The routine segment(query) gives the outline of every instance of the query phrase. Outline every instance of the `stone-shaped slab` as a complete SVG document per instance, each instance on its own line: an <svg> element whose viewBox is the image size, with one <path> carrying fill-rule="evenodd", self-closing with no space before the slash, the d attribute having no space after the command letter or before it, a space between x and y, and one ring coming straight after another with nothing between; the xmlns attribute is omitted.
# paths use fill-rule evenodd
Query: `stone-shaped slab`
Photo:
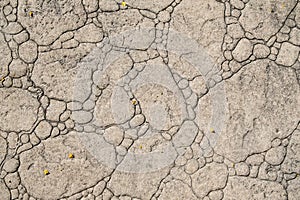
<svg viewBox="0 0 300 200"><path fill-rule="evenodd" d="M75 132L71 132L66 136L59 136L55 138L51 138L45 141L42 141L41 144L28 151L20 154L20 176L23 184L29 193L38 198L57 199L72 195L94 185L99 181L111 173L111 170L100 164L94 159L90 155ZM75 157L72 159L68 158L68 153L72 153ZM50 172L46 177L43 172L46 169Z"/></svg>
<svg viewBox="0 0 300 200"><path fill-rule="evenodd" d="M93 43L100 42L103 38L103 33L101 29L92 23L81 28L76 31L74 37L77 41L82 42L86 42Z"/></svg>
<svg viewBox="0 0 300 200"><path fill-rule="evenodd" d="M19 54L20 58L26 62L27 63L32 63L37 59L38 53L38 47L36 43L34 41L30 40L23 43L19 46Z"/></svg>
<svg viewBox="0 0 300 200"><path fill-rule="evenodd" d="M251 43L252 42L245 38L244 38L240 40L235 48L232 53L233 57L239 62L245 61L246 60L251 56L253 47Z"/></svg>
<svg viewBox="0 0 300 200"><path fill-rule="evenodd" d="M37 118L36 114L38 110L39 104L38 100L29 92L25 90L14 88L7 88L9 89L0 88L0 126L2 130L7 131L16 131L29 130L33 125Z"/></svg>
<svg viewBox="0 0 300 200"><path fill-rule="evenodd" d="M192 180L192 187L194 192L201 198L202 198L207 195L210 191L220 189L225 188L228 176L227 166L223 164L212 163L208 164L204 167L200 169L195 173L191 176Z"/></svg>
<svg viewBox="0 0 300 200"><path fill-rule="evenodd" d="M61 99L66 101L70 101L73 99L74 85L74 81L77 76L78 81L82 82L82 87L77 87L76 90L80 90L80 92L83 96L80 100L85 100L90 93L89 85L91 84L91 69L89 68L80 69L80 73L77 63L90 52L95 45L91 44L82 44L78 47L73 49L63 49L55 50L39 54L39 56L35 64L34 69L32 73L32 80L39 86L44 90L45 94L50 98L54 98Z"/></svg>
<svg viewBox="0 0 300 200"><path fill-rule="evenodd" d="M245 177L229 177L227 185L225 189L224 190L224 200L239 199L249 200L256 199L273 200L277 200L286 199L287 194L285 190L281 184L276 182L256 179Z"/></svg>
<svg viewBox="0 0 300 200"><path fill-rule="evenodd" d="M226 124L227 128L220 135L215 149L217 153L222 155L235 162L239 162L243 160L249 155L265 151L271 148L271 141L277 137L281 138L285 137L291 133L297 124L300 116L300 109L294 109L300 107L300 90L295 73L289 68L282 68L273 63L263 60L257 61L245 66L234 76L226 82L226 94L228 103L227 120Z"/></svg>
<svg viewBox="0 0 300 200"><path fill-rule="evenodd" d="M287 42L284 42L281 46L279 53L275 62L278 64L283 65L288 67L293 65L297 60L299 55L300 49L299 47Z"/></svg>
<svg viewBox="0 0 300 200"><path fill-rule="evenodd" d="M49 1L45 2L39 1L34 1L29 4L23 0L18 3L18 8L17 12L18 16L18 19L30 34L30 37L40 45L48 45L52 43L63 33L69 30L74 30L84 25L86 19L86 14L83 5L80 1L71 0L67 2L59 1ZM33 13L33 17L28 16L30 11L34 12Z"/></svg>
<svg viewBox="0 0 300 200"><path fill-rule="evenodd" d="M252 33L255 38L262 39L266 41L273 35L277 33L281 27L287 16L291 11L296 4L298 0L291 0L287 1L283 0L265 1L257 0L253 0L248 2L243 10L239 20L245 31Z"/></svg>
<svg viewBox="0 0 300 200"><path fill-rule="evenodd" d="M212 56L215 61L222 56L221 47L223 42L223 38L226 31L226 28L224 20L224 5L220 2L212 0L208 0L204 2L200 1L186 0L180 3L174 10L172 14L172 19L169 27L195 39L200 45L204 47L208 54Z"/></svg>

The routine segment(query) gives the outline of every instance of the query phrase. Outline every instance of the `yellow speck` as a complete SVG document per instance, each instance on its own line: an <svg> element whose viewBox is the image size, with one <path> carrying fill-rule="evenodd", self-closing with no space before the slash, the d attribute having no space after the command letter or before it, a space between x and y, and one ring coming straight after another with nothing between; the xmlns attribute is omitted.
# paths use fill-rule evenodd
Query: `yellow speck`
<svg viewBox="0 0 300 200"><path fill-rule="evenodd" d="M33 17L33 12L31 10L29 13L30 18L31 17Z"/></svg>
<svg viewBox="0 0 300 200"><path fill-rule="evenodd" d="M142 149L144 147L141 145L139 145L139 149Z"/></svg>
<svg viewBox="0 0 300 200"><path fill-rule="evenodd" d="M74 155L71 153L69 153L68 157L70 158L74 158Z"/></svg>
<svg viewBox="0 0 300 200"><path fill-rule="evenodd" d="M213 133L215 133L215 130L212 128L210 128L210 132Z"/></svg>
<svg viewBox="0 0 300 200"><path fill-rule="evenodd" d="M235 167L235 163L232 164L233 168Z"/></svg>
<svg viewBox="0 0 300 200"><path fill-rule="evenodd" d="M131 102L133 105L137 105L137 100L136 99L132 99Z"/></svg>
<svg viewBox="0 0 300 200"><path fill-rule="evenodd" d="M0 80L2 83L5 79L3 76Z"/></svg>
<svg viewBox="0 0 300 200"><path fill-rule="evenodd" d="M49 175L50 174L48 170L46 169L42 172L44 172L44 175Z"/></svg>
<svg viewBox="0 0 300 200"><path fill-rule="evenodd" d="M121 5L124 7L126 6L126 2L122 1Z"/></svg>

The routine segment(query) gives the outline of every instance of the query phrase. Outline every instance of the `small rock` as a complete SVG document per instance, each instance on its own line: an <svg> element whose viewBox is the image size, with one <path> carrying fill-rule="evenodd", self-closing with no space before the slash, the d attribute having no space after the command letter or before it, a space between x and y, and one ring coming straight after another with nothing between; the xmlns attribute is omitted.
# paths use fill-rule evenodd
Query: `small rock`
<svg viewBox="0 0 300 200"><path fill-rule="evenodd" d="M251 165L259 165L264 161L264 157L262 155L258 154L254 154L254 155L249 156L246 161L246 163L250 164Z"/></svg>
<svg viewBox="0 0 300 200"><path fill-rule="evenodd" d="M10 189L13 189L17 188L21 181L20 177L18 173L19 172L15 172L15 173L8 174L4 179L4 180L6 184Z"/></svg>
<svg viewBox="0 0 300 200"><path fill-rule="evenodd" d="M51 133L52 127L47 121L41 121L38 125L35 130L35 132L37 136L38 137L42 140L47 138L49 137Z"/></svg>
<svg viewBox="0 0 300 200"><path fill-rule="evenodd" d="M268 48L266 45L261 44L257 44L254 46L253 53L256 58L265 58L269 56L270 52L269 46Z"/></svg>
<svg viewBox="0 0 300 200"><path fill-rule="evenodd" d="M112 144L117 146L118 145L122 142L124 134L122 130L118 127L117 126L114 126L107 128L104 133L104 135L103 135L106 141Z"/></svg>
<svg viewBox="0 0 300 200"><path fill-rule="evenodd" d="M237 163L235 166L236 174L240 176L248 176L250 172L249 167L246 163Z"/></svg>
<svg viewBox="0 0 300 200"><path fill-rule="evenodd" d="M195 173L198 169L199 167L198 161L196 159L192 159L190 160L186 163L185 168L186 173L191 174Z"/></svg>
<svg viewBox="0 0 300 200"><path fill-rule="evenodd" d="M24 60L27 63L32 63L37 59L38 53L38 47L36 43L34 41L30 40L29 41L22 43L19 47L19 54L20 58Z"/></svg>
<svg viewBox="0 0 300 200"><path fill-rule="evenodd" d="M285 147L281 146L277 146L279 147L271 148L271 149L267 151L265 158L265 159L269 164L274 165L278 165L282 163L286 154L286 150Z"/></svg>
<svg viewBox="0 0 300 200"><path fill-rule="evenodd" d="M224 195L222 190L215 190L217 191L213 191L208 194L210 195L208 195L210 200L221 200L223 198L223 194Z"/></svg>
<svg viewBox="0 0 300 200"><path fill-rule="evenodd" d="M93 195L98 196L102 193L106 185L107 184L103 181L101 181L94 187L93 191Z"/></svg>
<svg viewBox="0 0 300 200"><path fill-rule="evenodd" d="M10 75L11 76L15 78L18 78L23 76L26 75L27 69L27 64L21 60L19 59L15 59L10 63L9 67Z"/></svg>
<svg viewBox="0 0 300 200"><path fill-rule="evenodd" d="M290 34L290 39L289 41L295 45L298 45L299 47L300 43L300 29L296 28L292 29L292 30Z"/></svg>
<svg viewBox="0 0 300 200"><path fill-rule="evenodd" d="M300 48L294 45L287 42L284 42L281 47L279 53L275 62L278 64L286 66L291 66L295 63L297 59L299 54Z"/></svg>
<svg viewBox="0 0 300 200"><path fill-rule="evenodd" d="M170 21L171 17L169 12L165 10L164 10L158 13L158 20L162 22L166 22Z"/></svg>
<svg viewBox="0 0 300 200"><path fill-rule="evenodd" d="M136 127L139 126L144 123L145 119L144 115L140 114L135 116L130 120L130 125L133 129L134 128Z"/></svg>
<svg viewBox="0 0 300 200"><path fill-rule="evenodd" d="M229 36L231 36L233 38L237 39L242 38L245 34L243 29L239 23L232 23L234 24L229 24L227 28L227 29Z"/></svg>
<svg viewBox="0 0 300 200"><path fill-rule="evenodd" d="M238 9L240 9L240 10L244 8L245 6L243 1L239 0L230 0L231 5Z"/></svg>
<svg viewBox="0 0 300 200"><path fill-rule="evenodd" d="M272 147L279 147L277 146L281 145L281 140L278 138L277 138L273 140L272 143Z"/></svg>
<svg viewBox="0 0 300 200"><path fill-rule="evenodd" d="M240 40L235 48L232 53L233 57L239 62L245 61L246 60L251 56L253 47L251 41L245 38L244 38Z"/></svg>
<svg viewBox="0 0 300 200"><path fill-rule="evenodd" d="M19 44L20 44L27 41L29 39L29 35L27 31L23 31L18 34L13 36L14 40Z"/></svg>
<svg viewBox="0 0 300 200"><path fill-rule="evenodd" d="M180 89L184 89L188 87L189 84L188 81L189 80L183 79L179 81L178 86Z"/></svg>
<svg viewBox="0 0 300 200"><path fill-rule="evenodd" d="M4 163L3 168L5 171L9 173L16 172L18 168L20 163L19 160L18 160L14 158L13 158L9 160Z"/></svg>

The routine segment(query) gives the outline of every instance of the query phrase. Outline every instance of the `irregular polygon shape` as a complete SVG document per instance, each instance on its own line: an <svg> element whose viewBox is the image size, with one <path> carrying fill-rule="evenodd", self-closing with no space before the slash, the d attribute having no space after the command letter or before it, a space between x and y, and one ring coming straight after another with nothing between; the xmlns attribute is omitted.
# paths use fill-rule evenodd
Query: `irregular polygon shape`
<svg viewBox="0 0 300 200"><path fill-rule="evenodd" d="M50 123L46 121L41 121L38 125L35 130L35 132L37 136L38 137L42 140L47 138L49 137L51 133L52 127Z"/></svg>
<svg viewBox="0 0 300 200"><path fill-rule="evenodd" d="M19 46L19 54L20 58L26 62L27 63L32 63L37 59L38 53L38 48L37 44L33 41L31 40L29 40L23 43Z"/></svg>
<svg viewBox="0 0 300 200"><path fill-rule="evenodd" d="M192 181L192 187L196 194L201 198L202 198L207 195L210 191L224 188L226 185L228 174L227 167L223 164L212 163L208 164L204 167L198 170L195 174L191 175Z"/></svg>
<svg viewBox="0 0 300 200"><path fill-rule="evenodd" d="M83 27L76 31L74 37L77 41L82 42L88 42L93 43L100 42L103 38L103 33L101 29L92 23Z"/></svg>
<svg viewBox="0 0 300 200"><path fill-rule="evenodd" d="M294 45L287 42L284 42L281 46L279 53L275 62L278 64L286 66L292 66L296 61L298 59L300 48Z"/></svg>
<svg viewBox="0 0 300 200"><path fill-rule="evenodd" d="M253 51L253 55L257 58L265 58L270 54L270 50L269 47L265 46L267 45L260 44L256 44L254 47Z"/></svg>
<svg viewBox="0 0 300 200"><path fill-rule="evenodd" d="M286 150L285 147L281 146L273 148L272 148L268 150L265 156L265 158L266 162L267 162L272 165L277 165L281 164L284 159L286 154Z"/></svg>
<svg viewBox="0 0 300 200"><path fill-rule="evenodd" d="M249 32L252 33L255 38L262 39L266 41L273 35L277 33L281 27L287 16L296 4L298 0L293 0L287 1L283 0L265 1L257 0L253 0L248 2L243 10L239 20L244 29ZM276 9L276 11L272 13L272 9Z"/></svg>
<svg viewBox="0 0 300 200"><path fill-rule="evenodd" d="M248 155L265 151L271 148L271 141L276 138L281 138L285 137L291 133L298 122L300 114L300 109L294 109L300 107L300 90L296 76L292 69L279 67L274 63L269 63L265 60L257 61L245 66L236 75L226 82L226 92L228 104L228 117L226 125L227 129L218 137L218 143L215 149L217 153L222 155L235 162L239 162L245 159Z"/></svg>
<svg viewBox="0 0 300 200"><path fill-rule="evenodd" d="M9 89L0 88L0 126L2 130L10 131L14 131L29 130L33 125L37 118L36 114L38 110L39 104L38 100L34 97L28 91L20 89L14 88L7 88Z"/></svg>
<svg viewBox="0 0 300 200"><path fill-rule="evenodd" d="M83 190L88 187L92 187L99 181L111 173L111 170L98 163L92 158L73 131L66 136L59 136L55 138L50 138L32 149L20 154L20 160L21 164L19 169L22 183L29 193L37 198L56 199L69 196ZM44 168L48 170L50 174L46 178L43 172ZM72 152L76 157L70 160L67 155ZM42 150L43 154L39 154Z"/></svg>
<svg viewBox="0 0 300 200"><path fill-rule="evenodd" d="M82 95L77 97L81 102L87 99L91 91L89 90L91 82L90 78L92 73L90 68L85 68L80 71L78 66L76 66L79 61L88 53L91 51L94 46L93 44L80 44L77 48L73 49L55 50L39 54L39 56L35 64L34 69L32 73L32 80L39 86L44 90L45 94L50 98L55 98L64 100L69 101L73 100L74 84L74 80L76 76L82 84L75 89Z"/></svg>
<svg viewBox="0 0 300 200"><path fill-rule="evenodd" d="M18 5L18 9L17 13L18 15L18 19L30 34L30 37L40 45L48 45L52 43L63 33L69 30L74 30L79 27L83 26L86 20L86 14L83 6L81 1L72 0L67 2L61 1L49 1L45 2L39 1L33 1L30 5L22 0ZM33 11L33 17L29 17L27 12ZM38 13L34 12L38 10ZM26 8L26 12L24 11Z"/></svg>
<svg viewBox="0 0 300 200"><path fill-rule="evenodd" d="M239 62L245 61L246 60L251 56L253 47L251 43L252 42L245 38L244 38L240 40L235 48L232 53L233 57Z"/></svg>

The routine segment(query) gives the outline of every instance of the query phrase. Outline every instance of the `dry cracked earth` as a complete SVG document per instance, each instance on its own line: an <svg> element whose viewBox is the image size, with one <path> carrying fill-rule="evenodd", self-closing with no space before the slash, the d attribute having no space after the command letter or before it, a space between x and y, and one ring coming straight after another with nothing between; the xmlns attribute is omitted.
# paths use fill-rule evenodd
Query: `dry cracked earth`
<svg viewBox="0 0 300 200"><path fill-rule="evenodd" d="M0 200L16 199L33 200L52 199L73 200L77 199L92 200L109 199L118 200L156 199L251 200L300 200L300 0L198 0L128 0L124 2L117 0L23 0L0 0Z"/></svg>

